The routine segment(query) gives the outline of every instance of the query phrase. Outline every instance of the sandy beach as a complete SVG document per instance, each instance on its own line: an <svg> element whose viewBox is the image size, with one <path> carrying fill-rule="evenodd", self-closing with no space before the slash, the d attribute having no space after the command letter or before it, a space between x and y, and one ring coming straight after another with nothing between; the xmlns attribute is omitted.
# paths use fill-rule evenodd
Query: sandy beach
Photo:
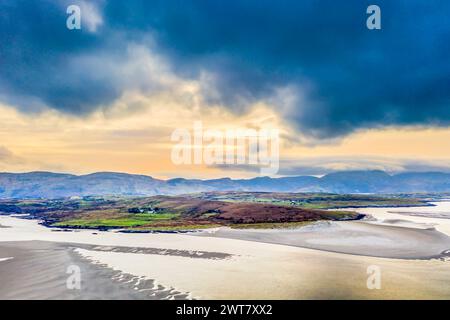
<svg viewBox="0 0 450 320"><path fill-rule="evenodd" d="M23 241L19 242L0 242L0 256L11 255L15 256L0 260L0 272L1 278L0 299L66 299L70 300L77 299L130 299L138 300L151 299L185 299L190 296L160 286L156 286L153 281L116 271L105 265L94 265L80 255L69 245L50 242L34 241ZM81 273L81 286L79 290L67 287L66 282L69 276L67 272L71 266L79 266Z"/></svg>
<svg viewBox="0 0 450 320"><path fill-rule="evenodd" d="M450 262L444 251L450 249L447 226L450 220L387 213L400 208L363 208L356 211L373 214L374 221L333 223L291 230L236 230L218 229L190 234L126 234L115 232L96 232L85 230L59 232L39 225L37 221L0 215L0 224L7 228L0 228L0 278L3 284L0 297L10 299L96 299L100 298L145 299L155 298L160 299L349 299L450 299ZM66 268L70 264L80 265L83 284L80 292L68 291L65 285L67 277ZM372 265L381 270L381 289L367 288L368 269Z"/></svg>
<svg viewBox="0 0 450 320"><path fill-rule="evenodd" d="M373 217L378 220L370 223L386 223L388 224L393 221L405 221L423 225L434 226L436 230L449 236L450 236L450 201L443 201L441 202L429 202L435 206L431 206L402 208L350 208L347 210L354 210L361 213L373 216Z"/></svg>

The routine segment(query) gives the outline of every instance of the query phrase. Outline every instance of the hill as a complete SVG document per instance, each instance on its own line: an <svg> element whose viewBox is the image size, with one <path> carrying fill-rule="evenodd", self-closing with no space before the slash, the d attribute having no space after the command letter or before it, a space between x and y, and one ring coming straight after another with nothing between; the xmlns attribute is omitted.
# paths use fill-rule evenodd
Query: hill
<svg viewBox="0 0 450 320"><path fill-rule="evenodd" d="M411 172L392 175L382 171L343 171L328 174L320 178L311 176L284 177L280 178L260 177L249 179L239 179L235 180L227 178L209 180L187 179L180 178L168 180L160 180L148 176L109 172L102 172L85 175L77 175L46 172L14 173L0 173L0 198L24 199L37 198L53 199L78 196L109 195L136 196L173 195L201 192L227 191L270 192L319 192L344 194L359 193L419 193L450 192L450 173L432 172L417 173Z"/></svg>

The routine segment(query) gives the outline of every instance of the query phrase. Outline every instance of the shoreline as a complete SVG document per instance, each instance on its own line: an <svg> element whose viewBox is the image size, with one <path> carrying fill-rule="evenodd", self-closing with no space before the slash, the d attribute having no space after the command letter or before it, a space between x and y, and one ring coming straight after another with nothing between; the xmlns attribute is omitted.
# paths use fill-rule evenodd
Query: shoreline
<svg viewBox="0 0 450 320"><path fill-rule="evenodd" d="M63 230L68 232L78 230L110 231L115 230L122 233L152 233L181 234L186 233L201 232L208 229L217 228L217 224L211 224L211 228L199 228L189 229L187 224L186 229L172 230L157 229L153 230L146 230L126 229L122 227L114 226L67 226L63 225L57 226L53 226L54 221L46 220L39 216L35 216L31 214L22 215L12 214L0 213L0 217L3 216L9 216L27 220L33 220L38 221L39 224L47 228L57 231L63 231ZM363 220L367 215L358 213L355 218L347 218L339 220L323 220L309 221L312 223L322 221L354 221ZM231 225L224 224L220 227L230 227ZM267 223L275 224L278 222L268 222ZM239 226L239 223L234 225ZM293 221L292 223L298 223ZM289 222L284 222L285 223L291 223ZM280 222L281 225L283 222ZM343 209L345 208L339 207ZM1 224L0 228L2 228Z"/></svg>
<svg viewBox="0 0 450 320"><path fill-rule="evenodd" d="M190 220L184 221L181 218L181 223L175 224L176 228L172 230L165 225L160 227L154 227L148 226L148 229L139 230L139 225L127 228L120 224L103 223L94 224L90 225L86 223L70 223L70 219L62 220L57 217L47 216L39 210L28 210L22 211L19 207L18 211L11 210L6 212L0 213L0 215L10 215L19 216L15 212L28 212L25 214L19 214L25 219L38 219L42 225L48 228L71 230L94 230L101 231L116 230L127 233L178 233L191 232L211 227L217 227L217 225L225 227L234 225L239 226L240 223L249 224L245 222L235 221L229 221L225 218L221 220L213 220L206 224L201 228L191 228L192 224ZM325 217L320 215L314 218L308 217L302 220L298 220L287 217L283 219L279 219L275 216L272 220L264 221L258 221L255 223L260 223L275 224L280 223L318 221L322 219L332 221L352 221L364 219L365 215L354 211L350 216L336 217ZM351 208L355 209L370 208L383 208L382 204L376 203L369 205L359 205L353 206L350 204L331 207L324 209L305 208L296 206L292 206L278 205L281 207L292 209L317 211L316 214L320 211L324 213L335 210L340 211L344 211ZM393 204L389 207L396 208L416 207L419 204L410 204L404 203L402 204ZM428 206L434 206L423 199L419 205ZM253 202L245 202L244 200L243 205L254 204Z"/></svg>

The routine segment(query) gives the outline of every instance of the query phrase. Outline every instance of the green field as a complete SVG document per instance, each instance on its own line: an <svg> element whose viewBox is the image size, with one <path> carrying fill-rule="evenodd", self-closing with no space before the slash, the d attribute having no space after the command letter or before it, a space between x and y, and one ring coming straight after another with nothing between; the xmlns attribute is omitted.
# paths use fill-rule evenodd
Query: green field
<svg viewBox="0 0 450 320"><path fill-rule="evenodd" d="M209 193L195 195L198 197L210 200L234 202L241 203L245 202L250 203L255 203L270 204L284 206L291 206L308 209L327 209L346 208L371 207L387 207L391 206L395 207L419 206L424 204L423 200L405 196L404 197L389 195L382 196L378 195L343 195L315 193L293 193L235 192L230 193Z"/></svg>
<svg viewBox="0 0 450 320"><path fill-rule="evenodd" d="M80 228L120 228L132 230L148 231L157 230L166 231L189 230L221 226L228 226L234 228L287 228L301 226L313 221L326 220L350 220L360 218L358 214L352 211L329 210L336 208L349 208L389 206L397 207L425 205L425 200L415 198L411 195L394 196L364 195L347 195L316 193L280 193L258 192L211 192L174 196L130 197L109 196L105 197L87 197L76 199L47 200L43 199L29 200L8 200L0 201L0 214L24 213L33 218L43 220L45 225L53 227Z"/></svg>
<svg viewBox="0 0 450 320"><path fill-rule="evenodd" d="M55 223L51 226L62 227L86 227L90 228L105 227L125 227L130 228L134 227L143 226L156 222L168 221L178 218L179 214L162 213L164 214L136 214L127 216L122 218L100 219L76 219L63 221Z"/></svg>

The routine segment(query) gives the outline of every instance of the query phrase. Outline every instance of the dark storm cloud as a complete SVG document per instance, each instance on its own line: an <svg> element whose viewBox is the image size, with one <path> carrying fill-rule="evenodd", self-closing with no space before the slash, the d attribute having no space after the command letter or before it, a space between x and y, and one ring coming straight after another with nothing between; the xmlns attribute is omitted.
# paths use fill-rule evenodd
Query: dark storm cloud
<svg viewBox="0 0 450 320"><path fill-rule="evenodd" d="M75 65L74 61L78 57L87 53L94 54L106 46L106 41L101 35L82 31L69 31L66 27L67 16L66 11L69 1L54 1L46 0L35 2L19 0L1 2L0 21L0 94L4 100L27 110L45 105L75 114L79 114L117 97L118 92L113 80L107 77L107 70L82 69L83 65ZM80 3L75 0L71 3Z"/></svg>
<svg viewBox="0 0 450 320"><path fill-rule="evenodd" d="M203 93L210 102L223 104L239 110L258 100L266 100L281 104L275 97L279 88L288 87L299 96L289 108L282 105L276 106L288 119L305 133L320 137L329 137L344 134L357 129L390 125L448 125L450 118L450 21L450 2L445 0L335 1L328 0L282 1L244 1L240 0L208 1L155 0L151 1L110 1L96 2L103 17L103 25L94 33L86 31L72 32L65 28L65 3L50 1L28 2L30 1L3 1L0 16L1 56L0 95L16 101L37 101L55 108L73 113L83 113L113 101L127 88L126 83L117 79L116 73L108 68L78 68L74 62L78 56L112 55L117 62L124 58L127 44L131 42L145 43L149 35L155 39L158 52L168 58L174 70L182 77L198 79L203 70L213 75ZM366 25L366 9L369 4L378 4L382 11L382 30L367 30Z"/></svg>

